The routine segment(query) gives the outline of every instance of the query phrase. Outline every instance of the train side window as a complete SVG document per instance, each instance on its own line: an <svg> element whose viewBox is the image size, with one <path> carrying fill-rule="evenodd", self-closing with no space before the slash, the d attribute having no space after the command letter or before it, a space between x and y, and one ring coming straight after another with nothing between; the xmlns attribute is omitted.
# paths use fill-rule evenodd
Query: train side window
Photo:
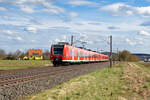
<svg viewBox="0 0 150 100"><path fill-rule="evenodd" d="M77 51L77 57L81 56L80 55L80 53L78 49Z"/></svg>
<svg viewBox="0 0 150 100"><path fill-rule="evenodd" d="M84 50L82 53L82 57L84 57Z"/></svg>
<svg viewBox="0 0 150 100"><path fill-rule="evenodd" d="M80 57L82 57L82 52L80 50Z"/></svg>
<svg viewBox="0 0 150 100"><path fill-rule="evenodd" d="M88 51L86 54L86 57L88 57Z"/></svg>
<svg viewBox="0 0 150 100"><path fill-rule="evenodd" d="M70 58L72 55L72 51L70 49L69 54Z"/></svg>
<svg viewBox="0 0 150 100"><path fill-rule="evenodd" d="M83 55L81 56L85 57L85 52L83 50Z"/></svg>
<svg viewBox="0 0 150 100"><path fill-rule="evenodd" d="M79 57L81 57L81 51L79 51Z"/></svg>

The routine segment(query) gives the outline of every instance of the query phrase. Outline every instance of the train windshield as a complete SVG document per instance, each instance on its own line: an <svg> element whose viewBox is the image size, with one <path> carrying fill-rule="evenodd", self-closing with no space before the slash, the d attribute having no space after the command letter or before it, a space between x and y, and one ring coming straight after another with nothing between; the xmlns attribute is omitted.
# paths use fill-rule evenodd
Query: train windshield
<svg viewBox="0 0 150 100"><path fill-rule="evenodd" d="M63 55L63 53L64 45L54 45L54 50L53 48L54 55Z"/></svg>

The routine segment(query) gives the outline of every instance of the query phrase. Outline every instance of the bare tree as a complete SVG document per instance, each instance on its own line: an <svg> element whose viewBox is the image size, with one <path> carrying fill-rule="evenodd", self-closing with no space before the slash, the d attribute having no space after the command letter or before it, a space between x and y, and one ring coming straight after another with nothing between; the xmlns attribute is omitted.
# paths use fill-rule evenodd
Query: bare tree
<svg viewBox="0 0 150 100"><path fill-rule="evenodd" d="M19 57L21 58L19 59L22 59L29 54L26 53L28 52L22 52Z"/></svg>
<svg viewBox="0 0 150 100"><path fill-rule="evenodd" d="M4 50L0 49L0 59L4 59L5 58L5 54L6 54Z"/></svg>
<svg viewBox="0 0 150 100"><path fill-rule="evenodd" d="M49 50L46 50L43 54L43 59L45 60L49 60L50 58L50 54Z"/></svg>
<svg viewBox="0 0 150 100"><path fill-rule="evenodd" d="M22 54L23 53L19 50L18 50L12 55L14 55L16 59L22 59L20 57Z"/></svg>

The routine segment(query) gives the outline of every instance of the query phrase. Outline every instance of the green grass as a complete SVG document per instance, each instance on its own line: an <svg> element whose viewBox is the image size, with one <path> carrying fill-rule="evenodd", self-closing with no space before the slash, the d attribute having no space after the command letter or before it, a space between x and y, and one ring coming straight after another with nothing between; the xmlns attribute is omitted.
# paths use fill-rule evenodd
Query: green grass
<svg viewBox="0 0 150 100"><path fill-rule="evenodd" d="M15 69L19 69L30 68L39 67L48 66L49 65L50 67L51 64L49 60L0 60L0 70L4 70Z"/></svg>
<svg viewBox="0 0 150 100"><path fill-rule="evenodd" d="M136 64L142 67L143 68L150 69L150 63L148 62L133 62Z"/></svg>
<svg viewBox="0 0 150 100"><path fill-rule="evenodd" d="M80 76L76 78L74 78L67 82L53 88L49 90L44 91L38 94L33 95L29 97L27 97L23 99L17 99L20 100L118 100L118 98L123 96L124 94L128 94L123 88L124 85L125 87L125 82L122 80L121 79L123 73L122 66L125 64L121 63L112 68L107 68L99 70L96 71L89 74Z"/></svg>

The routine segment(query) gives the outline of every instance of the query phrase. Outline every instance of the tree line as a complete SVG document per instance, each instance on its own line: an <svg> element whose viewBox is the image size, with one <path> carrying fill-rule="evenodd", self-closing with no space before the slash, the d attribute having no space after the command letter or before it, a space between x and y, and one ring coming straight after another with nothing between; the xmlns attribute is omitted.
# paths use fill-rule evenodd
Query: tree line
<svg viewBox="0 0 150 100"><path fill-rule="evenodd" d="M118 51L120 52L116 55L118 56L113 56L113 60L121 61L125 61L134 62L139 61L139 57L130 53L128 50L124 50L122 51Z"/></svg>
<svg viewBox="0 0 150 100"><path fill-rule="evenodd" d="M23 52L19 50L16 50L16 51L12 53L13 52L7 53L4 51L6 50L0 49L0 60L21 60L26 56L28 56L28 52ZM49 50L45 50L43 53L43 59L45 60L49 60L50 56L50 54Z"/></svg>

